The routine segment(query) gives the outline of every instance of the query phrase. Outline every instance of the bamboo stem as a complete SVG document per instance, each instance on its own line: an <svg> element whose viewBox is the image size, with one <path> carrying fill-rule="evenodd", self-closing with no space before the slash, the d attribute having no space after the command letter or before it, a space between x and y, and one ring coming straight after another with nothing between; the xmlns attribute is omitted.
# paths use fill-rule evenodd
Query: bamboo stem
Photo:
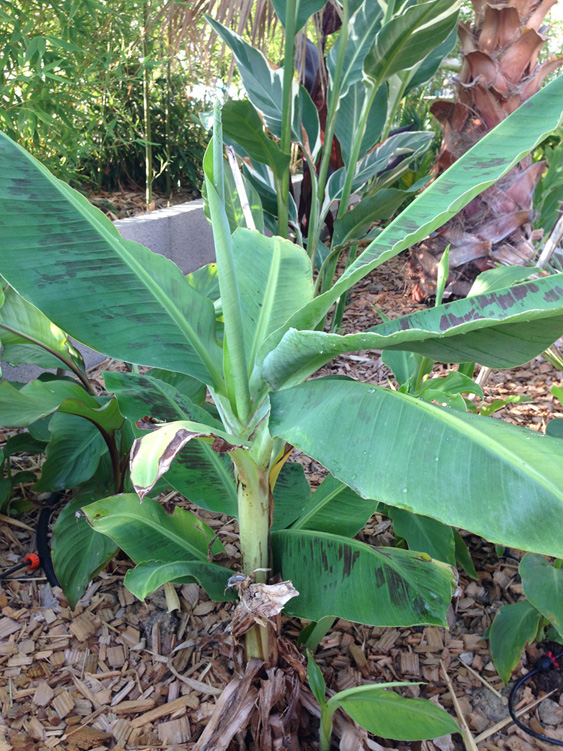
<svg viewBox="0 0 563 751"><path fill-rule="evenodd" d="M143 9L142 45L143 57L143 99L144 121L145 159L145 200L148 207L152 200L152 184L153 180L151 132L150 97L150 71L147 64L149 55L148 33L149 19L149 0L144 0Z"/></svg>

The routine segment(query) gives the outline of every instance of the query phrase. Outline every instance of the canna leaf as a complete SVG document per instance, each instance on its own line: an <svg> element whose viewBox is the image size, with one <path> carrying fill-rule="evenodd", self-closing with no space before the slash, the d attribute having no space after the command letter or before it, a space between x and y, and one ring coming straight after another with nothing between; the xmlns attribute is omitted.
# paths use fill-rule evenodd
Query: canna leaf
<svg viewBox="0 0 563 751"><path fill-rule="evenodd" d="M257 161L269 165L277 179L281 179L282 174L289 169L290 156L282 152L278 144L266 135L261 119L251 102L242 100L229 100L222 108L223 127L225 136L242 146L250 158Z"/></svg>
<svg viewBox="0 0 563 751"><path fill-rule="evenodd" d="M535 638L539 625L541 614L530 602L525 600L502 607L498 612L491 626L489 635L491 654L495 666L503 682L508 683L512 672L515 668L519 661L525 646Z"/></svg>
<svg viewBox="0 0 563 751"><path fill-rule="evenodd" d="M522 559L519 566L519 570L525 595L531 604L546 618L550 621L563 640L563 569L554 566L541 556L528 553Z"/></svg>
<svg viewBox="0 0 563 751"><path fill-rule="evenodd" d="M448 0L435 0L429 2L412 5L383 25L376 35L371 49L364 62L363 70L365 79L369 83L376 82L380 84L396 73L413 67L422 60L438 45L447 39L457 24L457 17L461 3Z"/></svg>
<svg viewBox="0 0 563 751"><path fill-rule="evenodd" d="M341 707L353 720L373 734L386 738L408 741L430 739L460 732L458 725L447 712L428 700L407 698L376 685L365 685L343 691L330 698L329 704Z"/></svg>
<svg viewBox="0 0 563 751"><path fill-rule="evenodd" d="M295 33L299 32L304 25L305 25L312 15L320 11L326 4L327 0L300 0L293 5L296 9L294 24ZM287 24L287 4L286 0L272 0L272 4L280 20L285 27Z"/></svg>

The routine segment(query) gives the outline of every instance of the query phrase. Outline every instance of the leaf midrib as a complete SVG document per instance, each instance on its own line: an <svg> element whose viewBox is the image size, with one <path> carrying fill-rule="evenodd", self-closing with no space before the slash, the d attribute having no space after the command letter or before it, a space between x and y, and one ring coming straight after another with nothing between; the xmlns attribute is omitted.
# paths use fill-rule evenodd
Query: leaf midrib
<svg viewBox="0 0 563 751"><path fill-rule="evenodd" d="M346 484L341 482L340 487L335 489L327 494L322 500L317 502L310 510L296 520L296 522L292 524L291 529L298 530L304 529L304 525L330 502L340 494L344 488L349 488Z"/></svg>

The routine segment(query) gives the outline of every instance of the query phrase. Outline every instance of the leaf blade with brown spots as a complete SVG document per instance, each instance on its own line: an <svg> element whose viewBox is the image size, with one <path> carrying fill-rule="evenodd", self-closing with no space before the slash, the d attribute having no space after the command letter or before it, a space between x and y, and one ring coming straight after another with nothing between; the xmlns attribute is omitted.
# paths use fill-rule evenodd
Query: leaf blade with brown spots
<svg viewBox="0 0 563 751"><path fill-rule="evenodd" d="M475 361L484 366L496 368L511 368L529 361L546 349L563 334L563 274L550 276L420 311L381 324L361 333L344 336L315 331L289 330L275 349L266 356L263 368L263 376L270 386L277 389L298 383L339 354L346 352L369 350L398 350L420 353L432 359L444 362L462 362Z"/></svg>
<svg viewBox="0 0 563 751"><path fill-rule="evenodd" d="M563 533L561 527L561 514L563 507L563 469L560 440L490 418L443 408L395 391L352 381L319 379L271 394L270 431L323 464L333 475L364 497L431 517L443 523L467 529L489 540L507 546L563 558Z"/></svg>
<svg viewBox="0 0 563 751"><path fill-rule="evenodd" d="M455 581L453 570L447 565L408 551L392 548L374 548L358 541L334 535L306 530L284 530L272 534L272 547L275 572L291 580L300 594L285 605L285 611L289 614L315 621L327 616L339 617L376 626L389 626L426 624L444 625Z"/></svg>

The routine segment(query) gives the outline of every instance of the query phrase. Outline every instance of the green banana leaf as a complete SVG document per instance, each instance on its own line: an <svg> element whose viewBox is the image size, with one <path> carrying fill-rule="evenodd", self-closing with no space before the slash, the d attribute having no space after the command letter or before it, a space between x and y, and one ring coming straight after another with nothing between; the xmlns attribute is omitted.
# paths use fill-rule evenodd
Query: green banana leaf
<svg viewBox="0 0 563 751"><path fill-rule="evenodd" d="M222 352L215 338L215 317L213 305L194 290L174 263L136 243L122 239L110 220L78 193L54 177L38 162L4 134L0 135L0 273L20 295L35 305L58 326L76 339L111 357L139 364L161 367L164 363L169 369L187 373L220 389Z"/></svg>
<svg viewBox="0 0 563 751"><path fill-rule="evenodd" d="M141 503L135 494L128 493L108 497L85 506L82 511L94 530L109 537L136 563L142 563L148 560L177 561L198 561L206 563L210 545L215 536L213 530L193 514L176 506L172 515L167 514L160 504L147 497ZM211 547L211 554L224 552L223 545L216 538Z"/></svg>
<svg viewBox="0 0 563 751"><path fill-rule="evenodd" d="M207 391L205 385L199 381L185 374L158 368L153 368L145 374L152 378L155 378L171 386L182 394L190 399L190 401L197 405L202 405L205 401ZM203 266L203 271L207 268Z"/></svg>
<svg viewBox="0 0 563 751"><path fill-rule="evenodd" d="M123 425L123 418L119 411L116 401L92 396L77 383L71 380L35 380L19 389L15 388L9 381L0 382L0 423L6 427L17 427L33 423L57 411L80 416L98 425L110 434Z"/></svg>
<svg viewBox="0 0 563 751"><path fill-rule="evenodd" d="M146 434L141 438L136 439L131 450L130 470L133 487L142 500L155 484L169 469L174 459L186 444L195 439L209 445L213 451L224 453L239 449L244 443L233 443L233 436L218 430L214 426L188 421L175 421L166 424Z"/></svg>
<svg viewBox="0 0 563 751"><path fill-rule="evenodd" d="M544 350L563 334L563 275L557 274L527 283L431 308L378 325L365 332L343 336L314 331L288 330L276 349L266 356L262 375L272 388L277 389L301 382L337 355L345 352L375 349L417 352L431 359L446 362L461 362L476 361L485 366L497 368L511 368L529 361Z"/></svg>
<svg viewBox="0 0 563 751"><path fill-rule="evenodd" d="M218 275L216 262L206 265L187 275L186 278L189 284L194 287L199 294L215 302L220 297ZM235 219L235 226L233 229L240 225ZM240 200L238 205L240 208ZM251 210L253 210L252 203Z"/></svg>
<svg viewBox="0 0 563 751"><path fill-rule="evenodd" d="M239 227L247 228L247 222L243 211L239 194L232 171L226 159L224 165L224 205L230 229L232 233ZM197 270L186 277L199 293L214 301L220 298L216 262ZM264 232L264 215L261 201L257 191L245 175L241 173L241 178L248 200L255 227L260 232ZM209 205L205 183L202 188L204 204L204 215L211 222Z"/></svg>
<svg viewBox="0 0 563 751"><path fill-rule="evenodd" d="M181 451L166 474L166 481L186 498L203 508L233 516L237 515L237 495L231 462L227 456L213 451L211 446L201 441L191 441ZM221 423L214 420L203 408L196 405L174 387L150 375L139 375L131 373L105 372L104 379L108 392L115 394L122 412L133 425L144 416L150 416L162 422L180 420L206 421L208 425L221 429ZM136 438L145 434L142 430L136 430Z"/></svg>
<svg viewBox="0 0 563 751"><path fill-rule="evenodd" d="M546 618L550 621L563 641L563 569L557 568L541 556L529 553L523 557L519 566L519 570L525 595L531 604Z"/></svg>
<svg viewBox="0 0 563 751"><path fill-rule="evenodd" d="M311 497L311 490L302 465L298 463L286 462L282 468L273 490L274 506L274 515L271 527L272 530L285 529L299 517Z"/></svg>
<svg viewBox="0 0 563 751"><path fill-rule="evenodd" d="M271 395L270 431L322 463L337 478L351 487L362 496L433 518L446 524L461 527L502 545L563 557L563 531L560 521L563 504L563 467L559 440L490 418L449 410L391 390L351 381L318 379Z"/></svg>
<svg viewBox="0 0 563 751"><path fill-rule="evenodd" d="M316 490L304 506L300 515L293 522L291 526L292 530L312 530L349 537L354 537L365 525L369 519L377 509L378 503L372 500L363 498L346 485L329 475Z"/></svg>
<svg viewBox="0 0 563 751"><path fill-rule="evenodd" d="M84 363L80 354L68 339L67 335L34 306L17 294L14 289L8 286L3 292L3 301L0 311L0 341L3 346L3 359L12 364L30 363L49 368L65 368L72 371L84 371Z"/></svg>
<svg viewBox="0 0 563 751"><path fill-rule="evenodd" d="M235 595L232 589L227 588L227 581L233 573L230 569L224 568L215 564L198 561L181 561L173 562L149 561L138 564L135 568L128 571L124 580L125 585L139 600L144 600L161 586L169 581L178 584L189 583L195 581L202 586L213 601L228 601L234 599Z"/></svg>
<svg viewBox="0 0 563 751"><path fill-rule="evenodd" d="M291 580L300 594L285 605L285 612L298 617L316 621L327 616L340 617L352 621L378 626L399 626L423 624L444 625L455 582L454 571L445 564L431 560L429 556L393 548L374 548L356 540L316 531L291 529L272 533L273 568L285 578Z"/></svg>
<svg viewBox="0 0 563 751"><path fill-rule="evenodd" d="M100 497L97 489L87 486L82 489L71 502L67 504L58 516L54 526L51 545L53 564L57 578L63 590L71 609L74 609L93 577L104 568L119 549L110 538L93 530L84 517L76 517L76 512Z"/></svg>
<svg viewBox="0 0 563 751"><path fill-rule="evenodd" d="M429 517L414 513L401 509L391 507L384 512L392 520L394 533L404 539L411 550L427 553L433 558L447 563L454 566L456 562L454 537L452 528Z"/></svg>
<svg viewBox="0 0 563 751"><path fill-rule="evenodd" d="M289 241L276 237L266 237L255 231L237 229L232 237L233 253L241 306L244 341L248 366L250 371L262 343L294 313L313 298L313 285L310 260L303 249Z"/></svg>
<svg viewBox="0 0 563 751"><path fill-rule="evenodd" d="M262 357L272 350L289 328L312 329L327 314L333 304L354 284L384 262L423 239L454 216L477 195L496 182L549 134L558 124L561 118L561 101L563 97L563 75L559 77L543 88L476 144L442 175L422 192L398 217L389 224L340 277L330 290L318 296L296 314L263 345Z"/></svg>
<svg viewBox="0 0 563 751"><path fill-rule="evenodd" d="M512 672L518 663L526 645L534 639L538 630L541 613L529 602L525 600L502 607L495 617L490 629L489 635L491 654L495 666L499 675L504 682L508 684Z"/></svg>
<svg viewBox="0 0 563 751"><path fill-rule="evenodd" d="M221 430L222 426L219 421L214 421L206 410L192 401L171 384L169 384L154 376L152 371L144 375L132 373L126 373L107 371L102 374L107 392L115 395L122 414L134 424L144 416L154 417L159 422L169 422L180 419L191 420L195 422L207 422ZM137 431L137 435L141 435L143 431Z"/></svg>
<svg viewBox="0 0 563 751"><path fill-rule="evenodd" d="M107 444L96 425L78 416L70 414L55 414L50 421L49 426L52 437L46 449L46 459L41 468L41 476L34 488L35 492L48 492L74 488L91 478L97 470L101 458L108 450Z"/></svg>
<svg viewBox="0 0 563 751"><path fill-rule="evenodd" d="M467 297L472 297L479 294L488 293L512 286L518 283L528 280L532 275L542 271L536 267L508 266L500 266L480 273L471 287Z"/></svg>

